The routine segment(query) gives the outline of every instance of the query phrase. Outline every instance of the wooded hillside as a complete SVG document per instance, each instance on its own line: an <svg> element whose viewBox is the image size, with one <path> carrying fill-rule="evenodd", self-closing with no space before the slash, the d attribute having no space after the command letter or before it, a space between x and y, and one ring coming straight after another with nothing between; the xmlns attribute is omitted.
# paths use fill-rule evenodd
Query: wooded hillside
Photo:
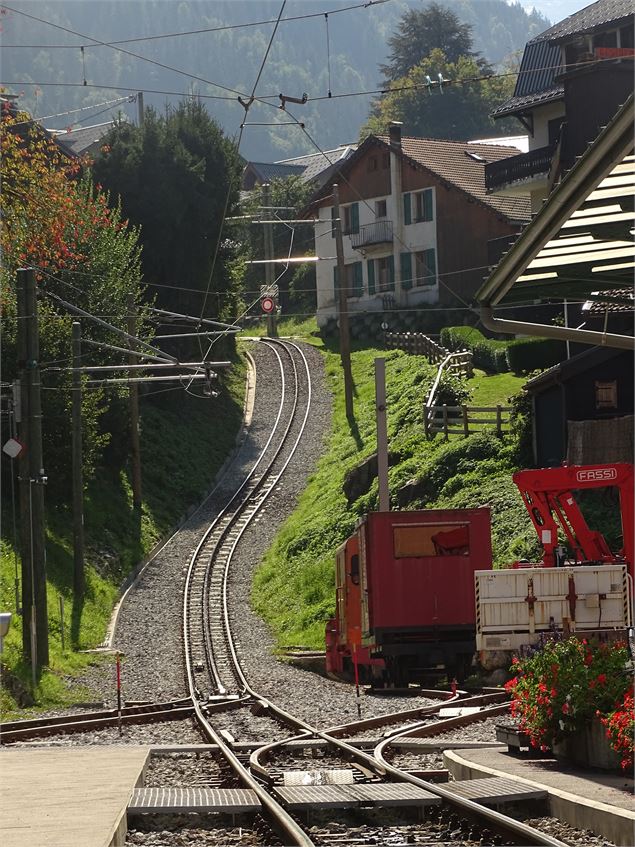
<svg viewBox="0 0 635 847"><path fill-rule="evenodd" d="M143 0L133 3L114 3L101 0L79 3L68 0L41 0L20 3L3 17L3 76L10 91L21 94L21 105L38 116L56 114L144 89L146 104L161 109L189 92L228 99L206 99L207 108L230 137L237 133L245 112L236 100L236 91L250 94L274 24L244 25L256 21L274 21L280 10L279 1L187 0L178 3ZM378 89L382 74L379 67L389 54L388 40L406 9L423 7L421 0L403 0L337 13L344 5L327 0L289 0L283 18L318 13L317 17L281 23L257 92L271 97L271 106L257 105L250 111L249 122L276 123L290 120L278 108L278 94L329 98L291 108L298 119L305 122L307 130L325 149L356 140L369 111L372 96L337 98L338 93ZM446 0L445 4L473 29L474 49L493 64L512 59L526 41L547 27L549 22L535 11L528 15L519 3L510 5L501 0ZM257 126L245 131L241 153L254 160L273 160L315 150L299 127ZM109 120L114 112L96 110L49 119L45 125L62 129L76 119L87 125ZM168 34L172 37L123 43L112 47L92 44L87 35L105 42ZM237 28L179 36L173 33L241 25ZM131 117L137 113L134 104L123 106ZM223 90L208 83L213 81L234 91ZM130 54L146 57L159 65L144 61ZM188 72L182 75L167 67ZM57 29L40 21L55 23Z"/></svg>

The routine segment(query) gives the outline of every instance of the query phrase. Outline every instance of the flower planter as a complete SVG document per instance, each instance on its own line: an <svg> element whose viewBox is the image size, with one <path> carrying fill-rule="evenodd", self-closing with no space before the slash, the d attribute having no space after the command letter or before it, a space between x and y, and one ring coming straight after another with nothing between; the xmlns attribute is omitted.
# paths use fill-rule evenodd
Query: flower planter
<svg viewBox="0 0 635 847"><path fill-rule="evenodd" d="M594 719L584 730L572 734L552 744L552 752L556 758L563 759L576 764L608 770L620 770L620 756L611 748L609 740L606 736L606 729L598 719Z"/></svg>

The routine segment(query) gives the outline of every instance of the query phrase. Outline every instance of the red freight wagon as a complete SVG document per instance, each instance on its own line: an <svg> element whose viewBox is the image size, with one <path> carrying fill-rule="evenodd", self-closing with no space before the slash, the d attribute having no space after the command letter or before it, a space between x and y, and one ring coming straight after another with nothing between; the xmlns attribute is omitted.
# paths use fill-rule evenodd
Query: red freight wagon
<svg viewBox="0 0 635 847"><path fill-rule="evenodd" d="M371 513L359 526L356 533L338 550L336 567L337 615L327 626L327 667L336 672L348 671L352 665L353 651L365 677L397 685L420 680L429 675L431 669L442 664L451 676L463 677L469 666L475 649L474 571L491 568L490 512L488 508L467 510L437 510Z"/></svg>
<svg viewBox="0 0 635 847"><path fill-rule="evenodd" d="M386 666L386 676L397 685L423 678L434 666L443 665L450 674L462 678L470 665L475 649L475 618L474 575L475 570L492 568L490 510L482 508L470 510L431 510L411 512L372 512L359 528L361 601L362 611L362 643L381 656Z"/></svg>

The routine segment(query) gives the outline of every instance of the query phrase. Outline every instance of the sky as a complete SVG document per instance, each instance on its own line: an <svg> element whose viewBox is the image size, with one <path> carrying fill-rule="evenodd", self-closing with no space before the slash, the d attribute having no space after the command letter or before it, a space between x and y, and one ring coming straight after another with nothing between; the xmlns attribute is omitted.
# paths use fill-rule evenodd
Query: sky
<svg viewBox="0 0 635 847"><path fill-rule="evenodd" d="M536 2L523 2L522 5L529 11L532 7L536 9L549 19L552 23L556 23L590 4L581 0L536 0Z"/></svg>

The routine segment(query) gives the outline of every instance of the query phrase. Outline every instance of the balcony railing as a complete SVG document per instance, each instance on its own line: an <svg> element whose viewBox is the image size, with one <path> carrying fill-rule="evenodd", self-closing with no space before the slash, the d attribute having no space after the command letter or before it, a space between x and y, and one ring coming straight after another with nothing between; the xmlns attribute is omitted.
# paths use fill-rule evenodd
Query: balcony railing
<svg viewBox="0 0 635 847"><path fill-rule="evenodd" d="M532 178L541 175L547 175L550 169L554 148L552 145L490 163L485 166L485 185L488 192L494 191L518 181Z"/></svg>
<svg viewBox="0 0 635 847"><path fill-rule="evenodd" d="M360 227L359 232L351 234L351 246L355 249L359 249L377 244L392 243L393 237L392 221L382 220L373 223L364 225Z"/></svg>

